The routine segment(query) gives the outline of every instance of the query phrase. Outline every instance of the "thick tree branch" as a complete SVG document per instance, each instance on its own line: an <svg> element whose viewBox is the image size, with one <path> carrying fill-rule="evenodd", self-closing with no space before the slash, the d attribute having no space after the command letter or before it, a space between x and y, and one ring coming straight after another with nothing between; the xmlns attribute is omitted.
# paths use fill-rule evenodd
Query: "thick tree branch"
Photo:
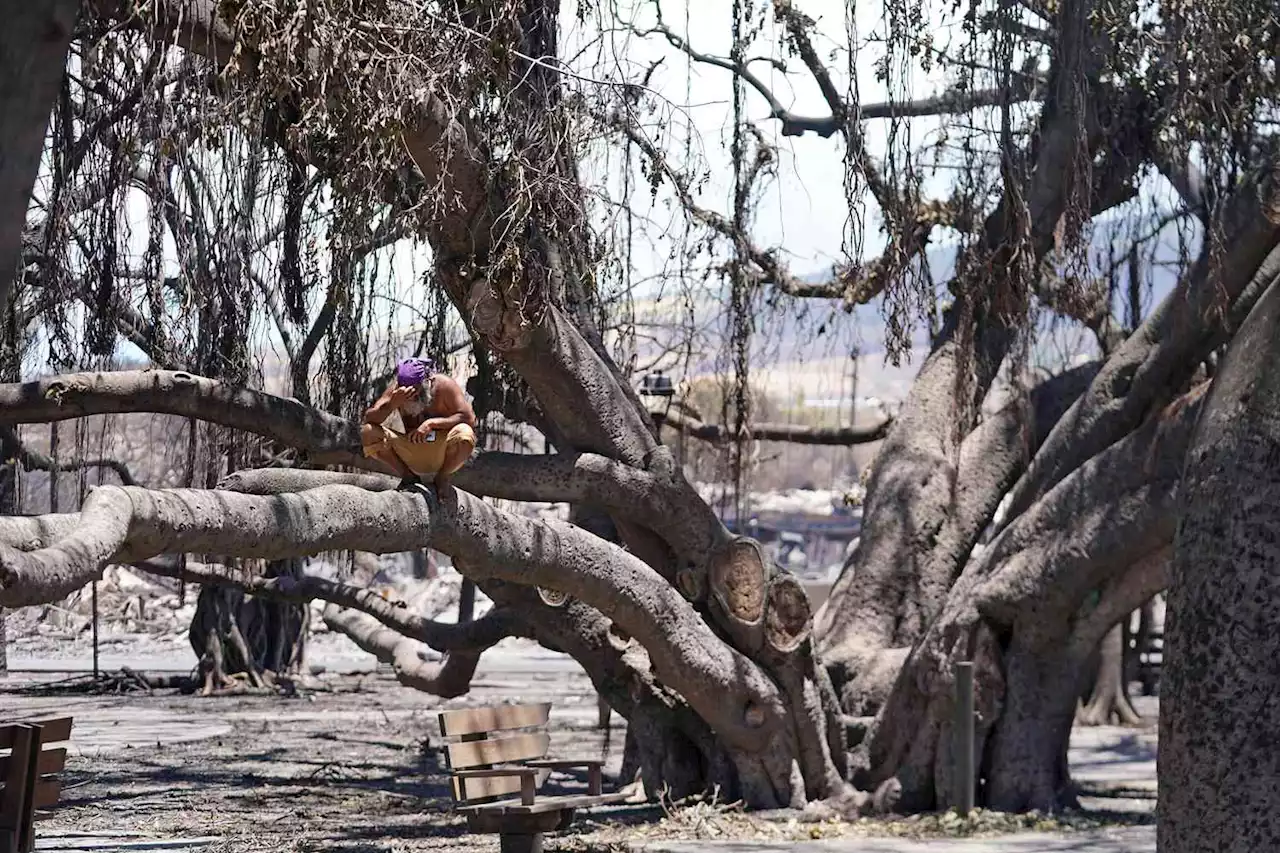
<svg viewBox="0 0 1280 853"><path fill-rule="evenodd" d="M252 433L311 454L325 454L342 458L349 464L363 462L357 424L311 408L299 402L179 371L146 370L71 374L45 378L31 382L0 385L0 423L46 423L93 415L146 411L200 419Z"/></svg>
<svg viewBox="0 0 1280 853"><path fill-rule="evenodd" d="M675 511L670 497L688 486L683 481L636 469L596 454L514 454L488 451L477 456L455 475L454 483L472 494L514 501L563 503L593 506L624 515L652 529L662 529L665 538L690 554L707 554L715 544L711 530L697 518ZM225 477L218 488L247 494L274 495L344 484L379 492L395 489L399 479L379 474L349 473L286 468L266 468L237 471Z"/></svg>
<svg viewBox="0 0 1280 853"><path fill-rule="evenodd" d="M1170 544L1141 559L1120 576L1110 578L1101 590L1098 602L1074 627L1070 640L1073 658L1084 659L1097 647L1109 630L1127 617L1158 593L1168 588L1170 561L1172 557L1172 545Z"/></svg>
<svg viewBox="0 0 1280 853"><path fill-rule="evenodd" d="M1045 81L1036 75L1016 75L1013 79L1013 85L1006 89L961 90L948 89L936 95L912 100L877 102L862 104L858 109L858 116L860 120L925 117L964 114L980 108L999 107L1040 100L1045 94Z"/></svg>
<svg viewBox="0 0 1280 853"><path fill-rule="evenodd" d="M391 665L398 682L408 687L445 698L452 698L464 695L468 692L483 649L475 648L450 652L439 662L425 659L423 655L424 647L422 643L385 626L372 616L353 609L346 609L330 604L323 611L324 622L331 629L345 635L363 650L373 655L381 662Z"/></svg>
<svg viewBox="0 0 1280 853"><path fill-rule="evenodd" d="M647 648L656 671L664 682L676 688L727 743L754 755L788 733L786 706L775 685L752 661L725 645L677 591L638 558L570 524L511 515L455 488L444 501L429 503L421 493L376 493L338 484L295 494L265 497L213 491L99 487L88 496L74 531L45 548L25 553L0 544L0 605L11 607L56 600L97 576L108 562L134 562L163 553L212 553L234 557L281 559L338 550L361 550L384 554L432 547L453 555L479 580L494 579L558 590L594 606Z"/></svg>
<svg viewBox="0 0 1280 853"><path fill-rule="evenodd" d="M1179 282L1178 286L1132 335L1117 347L1086 393L1056 427L1011 494L1009 516L1012 520L1068 473L1134 428L1149 411L1186 381L1206 355L1219 343L1223 332L1237 327L1263 288L1280 275L1280 220L1275 210L1273 176L1265 176L1261 182L1248 181L1229 199L1222 227L1226 237L1220 253L1213 258L1207 244L1193 268Z"/></svg>
<svg viewBox="0 0 1280 853"><path fill-rule="evenodd" d="M999 535L973 569L976 576L990 575L978 589L980 613L996 624L1021 626L1028 636L1039 633L1047 639L1062 636L1056 632L1057 622L1074 614L1088 593L1173 541L1177 492L1184 457L1209 386L1207 382L1176 401L1137 430L1076 469Z"/></svg>

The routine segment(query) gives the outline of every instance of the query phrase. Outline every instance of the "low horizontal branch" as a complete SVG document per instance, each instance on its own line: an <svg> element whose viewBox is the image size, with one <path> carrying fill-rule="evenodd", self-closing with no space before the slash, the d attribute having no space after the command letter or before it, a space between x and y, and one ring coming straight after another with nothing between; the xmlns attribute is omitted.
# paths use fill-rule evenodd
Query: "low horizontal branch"
<svg viewBox="0 0 1280 853"><path fill-rule="evenodd" d="M398 682L408 687L445 698L452 698L464 695L468 692L483 649L479 648L449 652L439 663L422 658L422 644L386 627L368 614L330 604L324 609L323 620L329 628L348 637L360 648L392 667Z"/></svg>
<svg viewBox="0 0 1280 853"><path fill-rule="evenodd" d="M551 454L522 454L488 452L479 454L455 475L454 484L472 494L512 501L594 505L622 515L649 528L662 531L664 539L690 554L707 554L714 545L714 528L694 514L680 511L678 497L690 487L682 478L660 476L597 454L583 453ZM376 474L266 468L238 471L223 479L218 488L245 494L272 495L306 491L332 485L349 485L377 492L395 489L399 478Z"/></svg>
<svg viewBox="0 0 1280 853"><path fill-rule="evenodd" d="M411 612L403 602L390 600L373 590L309 575L268 577L250 575L222 566L156 558L132 563L137 567L149 573L201 584L216 584L234 587L248 594L274 600L301 603L320 600L369 615L384 626L441 652L487 648L510 636L527 636L527 630L512 612L499 608L474 621L458 624L442 623Z"/></svg>
<svg viewBox="0 0 1280 853"><path fill-rule="evenodd" d="M640 558L569 523L529 518L506 512L454 487L441 501L419 490L376 493L348 485L332 485L297 493L267 496L189 489L156 490L103 485L89 494L76 525L45 547L25 552L0 543L0 606L13 607L55 601L97 577L108 563L135 562L162 554L201 553L280 560L346 549L388 553L434 548L451 555L477 581L493 579L560 591L597 609L645 647L658 677L678 692L732 747L758 751L788 731L786 705L774 682L748 658L723 642L683 596ZM50 532L64 524L65 517L13 525L10 534Z"/></svg>
<svg viewBox="0 0 1280 853"><path fill-rule="evenodd" d="M892 418L886 418L876 423L865 426L821 427L775 423L759 423L746 425L741 436L742 440L772 441L811 445L850 446L875 442L883 439L892 425ZM717 424L708 424L693 420L675 412L654 412L655 420L690 437L715 443L733 441L734 431Z"/></svg>
<svg viewBox="0 0 1280 853"><path fill-rule="evenodd" d="M29 382L0 384L0 424L47 423L94 415L146 412L193 418L245 431L311 454L324 453L362 461L358 424L315 409L298 401L198 376L184 371L134 370L93 372L52 376Z"/></svg>

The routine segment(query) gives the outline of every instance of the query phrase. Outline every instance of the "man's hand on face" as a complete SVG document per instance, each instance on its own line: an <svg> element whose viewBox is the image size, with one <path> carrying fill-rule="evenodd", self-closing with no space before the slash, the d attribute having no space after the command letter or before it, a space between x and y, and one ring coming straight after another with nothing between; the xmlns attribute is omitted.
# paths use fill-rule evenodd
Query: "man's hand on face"
<svg viewBox="0 0 1280 853"><path fill-rule="evenodd" d="M434 431L444 431L446 427L450 426L445 419L439 418L430 418L425 421L417 428L413 432L410 437L411 442L422 443L427 441L430 434Z"/></svg>
<svg viewBox="0 0 1280 853"><path fill-rule="evenodd" d="M397 407L416 399L418 395L418 389L413 386L399 386L392 391L391 396L391 400Z"/></svg>

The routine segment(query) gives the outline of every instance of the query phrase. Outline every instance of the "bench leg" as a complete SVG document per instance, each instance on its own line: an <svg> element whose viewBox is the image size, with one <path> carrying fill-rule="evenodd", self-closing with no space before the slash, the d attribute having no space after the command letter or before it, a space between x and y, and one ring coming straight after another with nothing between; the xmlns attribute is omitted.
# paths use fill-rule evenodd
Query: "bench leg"
<svg viewBox="0 0 1280 853"><path fill-rule="evenodd" d="M542 853L543 847L543 833L519 834L505 834L500 834L500 853Z"/></svg>

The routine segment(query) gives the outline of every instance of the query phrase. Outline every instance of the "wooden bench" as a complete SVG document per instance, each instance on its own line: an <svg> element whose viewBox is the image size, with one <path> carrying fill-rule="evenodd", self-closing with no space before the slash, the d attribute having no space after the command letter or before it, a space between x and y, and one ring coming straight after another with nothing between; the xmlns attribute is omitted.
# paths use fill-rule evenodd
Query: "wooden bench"
<svg viewBox="0 0 1280 853"><path fill-rule="evenodd" d="M603 794L601 761L591 760L547 760L550 737L546 730L551 703L472 708L439 713L441 734L457 741L445 745L446 766L450 771L452 794L472 833L499 834L502 853L540 853L544 833L567 829L578 809L625 800L626 794ZM539 796L538 790L553 770L585 768L588 778L588 793L584 795Z"/></svg>
<svg viewBox="0 0 1280 853"><path fill-rule="evenodd" d="M57 803L61 789L60 773L64 769L67 753L64 743L70 739L72 717L0 725L0 790L0 853L27 853L34 849L34 822L37 810L48 810Z"/></svg>

